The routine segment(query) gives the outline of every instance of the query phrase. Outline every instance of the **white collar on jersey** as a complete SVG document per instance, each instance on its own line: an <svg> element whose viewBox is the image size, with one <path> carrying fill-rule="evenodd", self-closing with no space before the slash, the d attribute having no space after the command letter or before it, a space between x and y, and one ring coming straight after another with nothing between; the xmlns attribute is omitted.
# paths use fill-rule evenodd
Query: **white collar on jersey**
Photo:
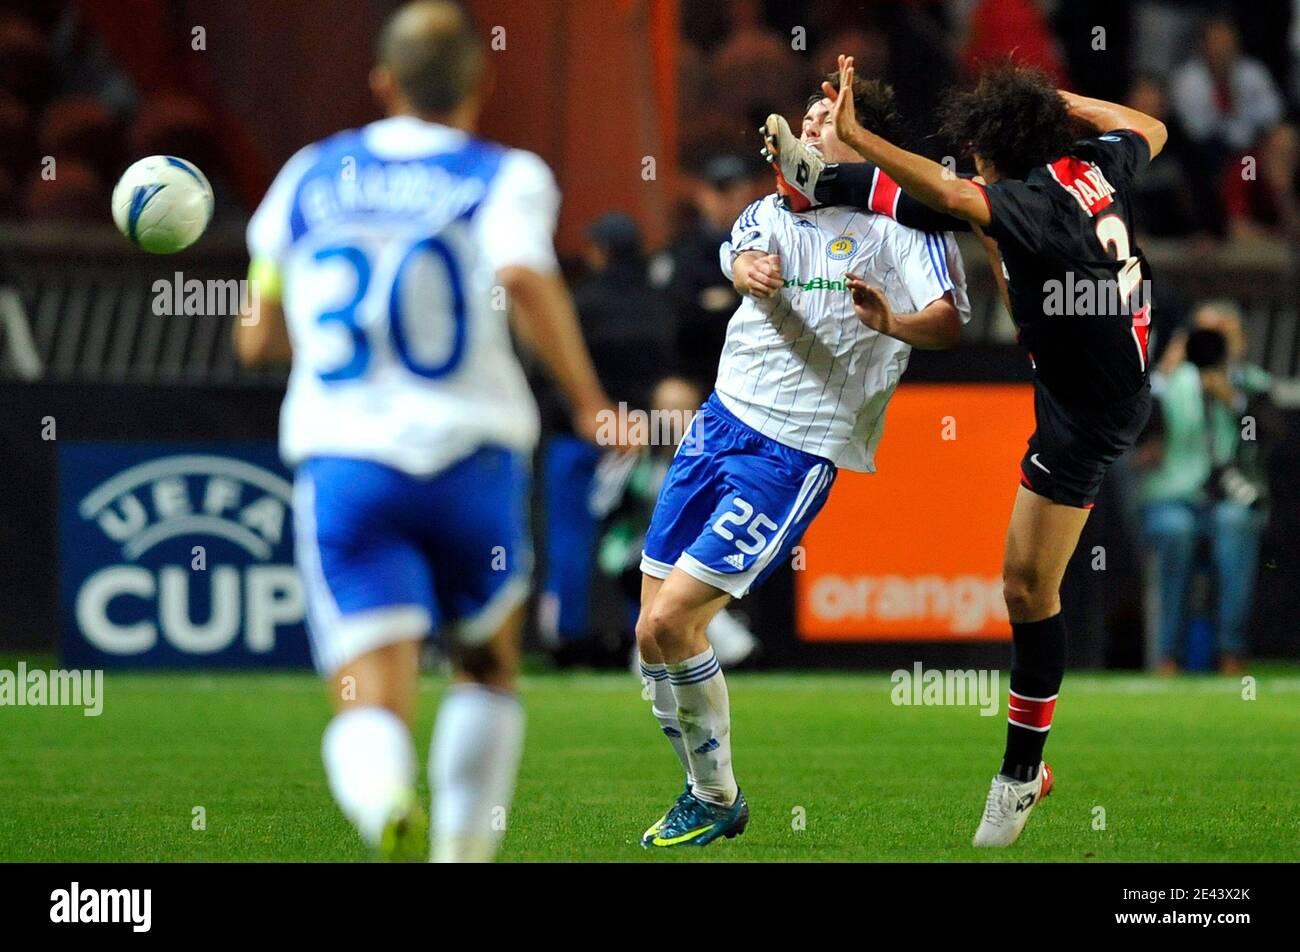
<svg viewBox="0 0 1300 952"><path fill-rule="evenodd" d="M427 155L431 152L448 150L465 142L468 137L465 132L448 126L424 120L414 116L400 115L386 118L368 124L364 130L366 144L390 157L417 156Z"/></svg>

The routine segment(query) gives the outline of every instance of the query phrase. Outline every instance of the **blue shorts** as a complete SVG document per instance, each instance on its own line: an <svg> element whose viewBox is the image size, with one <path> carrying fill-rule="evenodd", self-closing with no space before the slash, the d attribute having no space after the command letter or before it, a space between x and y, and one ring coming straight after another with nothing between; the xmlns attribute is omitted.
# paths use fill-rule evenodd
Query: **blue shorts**
<svg viewBox="0 0 1300 952"><path fill-rule="evenodd" d="M725 408L715 392L699 411L667 474L648 531L641 562L642 572L654 578L666 578L674 567L739 599L763 580L788 557L824 503L835 479L836 467L828 460L781 444L746 425Z"/></svg>
<svg viewBox="0 0 1300 952"><path fill-rule="evenodd" d="M297 470L294 493L296 559L304 579L308 627L317 669L328 674L371 650L400 641L421 639L435 630L450 628L462 643L475 644L491 636L527 596L532 557L528 528L529 460L507 450L489 446L430 477L417 477L374 461L323 456L306 461Z"/></svg>

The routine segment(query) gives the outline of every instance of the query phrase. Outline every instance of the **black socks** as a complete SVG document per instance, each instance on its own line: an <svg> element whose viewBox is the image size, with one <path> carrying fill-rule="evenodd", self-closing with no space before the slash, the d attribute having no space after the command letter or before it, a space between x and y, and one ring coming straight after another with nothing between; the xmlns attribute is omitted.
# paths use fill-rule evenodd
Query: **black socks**
<svg viewBox="0 0 1300 952"><path fill-rule="evenodd" d="M1062 615L1058 614L1039 621L1013 624L1013 660L1011 672L1007 742L1001 773L1023 783L1037 776L1065 667L1066 633Z"/></svg>

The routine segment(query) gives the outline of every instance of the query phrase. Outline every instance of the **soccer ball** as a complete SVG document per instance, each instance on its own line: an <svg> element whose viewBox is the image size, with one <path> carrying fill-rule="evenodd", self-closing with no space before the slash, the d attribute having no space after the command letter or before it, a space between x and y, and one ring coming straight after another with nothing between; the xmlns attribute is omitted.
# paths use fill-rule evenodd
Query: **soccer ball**
<svg viewBox="0 0 1300 952"><path fill-rule="evenodd" d="M156 254L170 254L190 246L202 235L212 216L214 204L212 188L203 173L192 163L174 156L154 155L139 160L126 169L112 192L112 211L115 224L122 233L141 249Z"/></svg>

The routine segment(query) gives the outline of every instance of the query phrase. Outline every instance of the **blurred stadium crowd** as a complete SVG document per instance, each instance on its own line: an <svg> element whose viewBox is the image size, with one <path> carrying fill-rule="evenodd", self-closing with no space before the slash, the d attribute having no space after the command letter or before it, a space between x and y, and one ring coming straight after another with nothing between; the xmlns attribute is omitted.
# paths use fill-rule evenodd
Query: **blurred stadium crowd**
<svg viewBox="0 0 1300 952"><path fill-rule="evenodd" d="M768 179L754 156L753 131L775 103L802 102L839 50L854 50L861 75L890 81L915 145L937 156L957 153L956 144L937 141L928 126L946 89L977 73L982 64L1010 57L1041 68L1063 87L1125 102L1165 121L1172 133L1165 154L1139 185L1145 233L1158 236L1287 236L1296 226L1300 143L1294 118L1300 108L1300 7L1294 0L1228 4L1218 0L1139 0L1074 4L1051 0L881 0L873 3L741 0L725 3L686 0L681 19L690 28L681 48L679 92L683 142L692 144L686 165L706 188L686 198L684 229L722 215L745 195L765 191ZM208 105L176 92L141 90L110 57L75 3L52 0L7 0L0 8L0 216L19 219L100 218L113 181L129 156L171 151L185 153L219 182L226 178L226 156L218 145L219 118ZM41 157L57 156L61 171L51 188L38 183ZM1255 159L1255 179L1242 178L1242 159ZM712 158L737 156L734 167L710 166Z"/></svg>
<svg viewBox="0 0 1300 952"><path fill-rule="evenodd" d="M0 6L0 219L102 221L115 180L134 157L162 153L188 156L220 184L227 182L225 153L218 145L218 122L211 109L197 99L164 88L142 90L111 57L76 4L54 0L8 0ZM231 189L216 187L219 200L230 203Z"/></svg>
<svg viewBox="0 0 1300 952"><path fill-rule="evenodd" d="M934 116L946 89L1007 56L1042 68L1063 87L1127 103L1164 121L1171 131L1169 146L1137 183L1141 232L1153 239L1178 239L1181 256L1209 256L1262 241L1292 249L1300 236L1300 0L1224 4L1215 0L872 0L683 0L679 90L683 180L673 239L663 248L646 248L637 220L615 209L588 224L582 260L569 263L585 332L608 391L634 407L696 406L712 381L727 323L739 300L718 267L718 249L742 208L772 188L754 131L775 103L803 103L838 52L854 53L860 74L891 82L913 146L937 158L960 151L933 136ZM1157 560L1159 663L1172 672L1183 661L1188 599L1198 573L1211 577L1220 663L1230 669L1249 649L1245 633L1259 541L1267 513L1266 458L1241 459L1234 420L1250 406L1264 418L1273 380L1250 360L1243 309L1231 300L1190 301L1176 286L1164 299L1156 343L1162 410L1126 481L1138 531ZM112 182L131 158L156 153L182 154L207 172L230 220L246 213L223 185L234 177L218 114L195 98L139 87L105 51L75 3L9 0L0 6L0 220L19 222L106 220ZM568 433L555 399L542 396L551 435L538 468L545 553L539 628L562 663L626 659L626 644L594 638L592 575L604 574L627 600L615 613L632 611L635 556L664 460L645 459L631 472L606 473L599 453ZM753 647L742 623L732 618L736 661ZM57 158L57 176L42 175L46 156Z"/></svg>
<svg viewBox="0 0 1300 952"><path fill-rule="evenodd" d="M1134 0L1069 3L1058 0L968 0L865 3L742 1L728 4L688 3L683 17L693 25L683 53L681 95L685 142L709 141L740 152L751 152L749 135L774 103L802 101L838 51L853 50L860 75L890 81L914 146L936 157L957 153L959 144L935 140L933 118L945 90L977 73L982 64L1010 58L1041 68L1062 87L1128 104L1163 120L1172 132L1164 154L1139 185L1143 231L1159 237L1285 235L1296 227L1299 144L1294 120L1300 108L1300 5L1292 1L1224 3L1220 0ZM1240 174L1244 156L1254 156L1261 188L1248 187ZM792 48L791 23L806 26L808 53ZM719 142L718 129L734 130L735 141ZM732 120L740 114L749 119L742 131Z"/></svg>

